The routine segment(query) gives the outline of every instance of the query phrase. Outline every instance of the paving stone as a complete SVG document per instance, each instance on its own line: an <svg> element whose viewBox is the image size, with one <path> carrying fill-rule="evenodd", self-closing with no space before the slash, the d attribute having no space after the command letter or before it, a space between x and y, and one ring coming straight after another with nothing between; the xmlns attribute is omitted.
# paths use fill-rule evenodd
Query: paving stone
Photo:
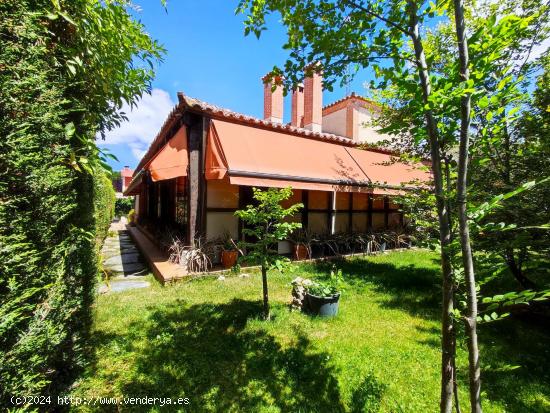
<svg viewBox="0 0 550 413"><path fill-rule="evenodd" d="M111 291L113 292L117 292L131 289L144 288L150 287L150 283L148 281L140 280L129 280L131 281L127 281L113 282L111 284Z"/></svg>
<svg viewBox="0 0 550 413"><path fill-rule="evenodd" d="M105 284L99 285L98 292L101 294L107 293L118 292L132 289L145 288L150 287L150 282L143 280L126 280L122 281L110 281L110 288Z"/></svg>
<svg viewBox="0 0 550 413"><path fill-rule="evenodd" d="M145 288L151 284L142 278L149 273L149 269L142 261L141 256L132 239L126 230L118 230L105 240L101 251L104 269L111 274L110 283L110 290L105 283L99 286L98 292L103 293L111 291L121 291L134 288ZM116 228L118 224L112 224L112 231Z"/></svg>
<svg viewBox="0 0 550 413"><path fill-rule="evenodd" d="M143 270L143 271L131 274L120 274L110 278L112 280L143 280L143 279L149 272L147 268Z"/></svg>
<svg viewBox="0 0 550 413"><path fill-rule="evenodd" d="M109 267L121 265L131 264L138 263L142 263L139 253L129 253L127 254L119 254L115 255L110 258L106 259L103 263L104 267Z"/></svg>
<svg viewBox="0 0 550 413"><path fill-rule="evenodd" d="M146 268L144 264L139 262L140 263L132 263L126 264L112 265L108 267L108 269L114 272L119 273L136 273L141 271L145 269Z"/></svg>

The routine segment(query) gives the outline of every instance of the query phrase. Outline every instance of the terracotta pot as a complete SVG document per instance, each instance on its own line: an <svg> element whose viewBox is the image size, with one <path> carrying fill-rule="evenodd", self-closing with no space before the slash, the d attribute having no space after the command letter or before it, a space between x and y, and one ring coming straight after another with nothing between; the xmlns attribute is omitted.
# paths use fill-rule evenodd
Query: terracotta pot
<svg viewBox="0 0 550 413"><path fill-rule="evenodd" d="M298 243L294 245L294 259L297 260L302 260L309 259L310 255L308 249L305 244Z"/></svg>
<svg viewBox="0 0 550 413"><path fill-rule="evenodd" d="M238 251L236 250L222 250L221 255L221 262L224 269L229 269L233 267L237 262L238 256Z"/></svg>

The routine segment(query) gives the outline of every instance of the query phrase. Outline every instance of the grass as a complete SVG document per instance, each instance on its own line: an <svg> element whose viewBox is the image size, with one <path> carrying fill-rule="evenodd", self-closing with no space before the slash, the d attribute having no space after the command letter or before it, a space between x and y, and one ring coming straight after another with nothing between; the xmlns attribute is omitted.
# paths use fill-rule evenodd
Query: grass
<svg viewBox="0 0 550 413"><path fill-rule="evenodd" d="M339 264L347 278L345 291L341 298L339 315L332 319L315 318L289 310L290 282L297 275L314 278L328 277L330 264L303 264L286 274L270 273L269 282L273 321L261 321L261 280L257 272L248 277L229 276L224 280L205 278L163 287L153 282L153 288L102 295L97 300L93 341L95 351L93 361L71 394L80 397L189 397L191 404L183 411L242 412L338 412L343 411L438 412L439 390L439 275L437 257L431 252L415 250L344 261ZM480 334L483 368L483 394L485 412L541 412L550 410L550 351L548 330L522 320L508 320L480 326ZM468 411L465 343L461 343L458 355L460 395L463 411ZM179 411L173 407L121 406L122 411ZM81 406L74 410L88 411L97 410Z"/></svg>

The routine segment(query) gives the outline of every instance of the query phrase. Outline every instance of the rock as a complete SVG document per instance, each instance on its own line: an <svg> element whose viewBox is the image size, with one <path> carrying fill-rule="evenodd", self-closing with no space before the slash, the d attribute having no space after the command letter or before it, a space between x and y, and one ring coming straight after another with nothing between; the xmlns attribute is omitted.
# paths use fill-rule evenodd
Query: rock
<svg viewBox="0 0 550 413"><path fill-rule="evenodd" d="M291 283L293 286L292 293L292 298L291 305L292 309L303 311L306 305L306 299L307 287L313 285L313 281L300 277L296 277Z"/></svg>
<svg viewBox="0 0 550 413"><path fill-rule="evenodd" d="M222 281L225 280L225 276L221 275L217 278L218 281Z"/></svg>

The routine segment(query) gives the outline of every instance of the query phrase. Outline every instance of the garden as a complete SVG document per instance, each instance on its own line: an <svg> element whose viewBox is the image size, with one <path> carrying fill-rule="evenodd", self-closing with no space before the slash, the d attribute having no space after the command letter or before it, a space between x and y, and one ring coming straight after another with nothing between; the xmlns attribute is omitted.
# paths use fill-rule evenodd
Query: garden
<svg viewBox="0 0 550 413"><path fill-rule="evenodd" d="M263 412L292 411L338 411L427 412L436 411L440 392L440 308L441 294L438 255L427 250L412 249L330 262L304 263L292 267L284 273L272 270L269 275L271 311L271 321L265 322L259 293L261 278L258 270L226 275L223 281L211 275L164 287L152 282L153 288L100 296L94 308L95 320L91 339L94 347L93 361L70 394L76 397L189 397L191 411L240 411ZM483 354L485 412L549 411L550 406L549 331L530 318L512 317L480 326L480 344ZM343 273L342 293L338 315L330 318L316 317L290 309L292 281L297 277L327 282L334 265ZM467 405L467 351L461 334L457 356L461 402ZM80 405L80 411L93 411Z"/></svg>

